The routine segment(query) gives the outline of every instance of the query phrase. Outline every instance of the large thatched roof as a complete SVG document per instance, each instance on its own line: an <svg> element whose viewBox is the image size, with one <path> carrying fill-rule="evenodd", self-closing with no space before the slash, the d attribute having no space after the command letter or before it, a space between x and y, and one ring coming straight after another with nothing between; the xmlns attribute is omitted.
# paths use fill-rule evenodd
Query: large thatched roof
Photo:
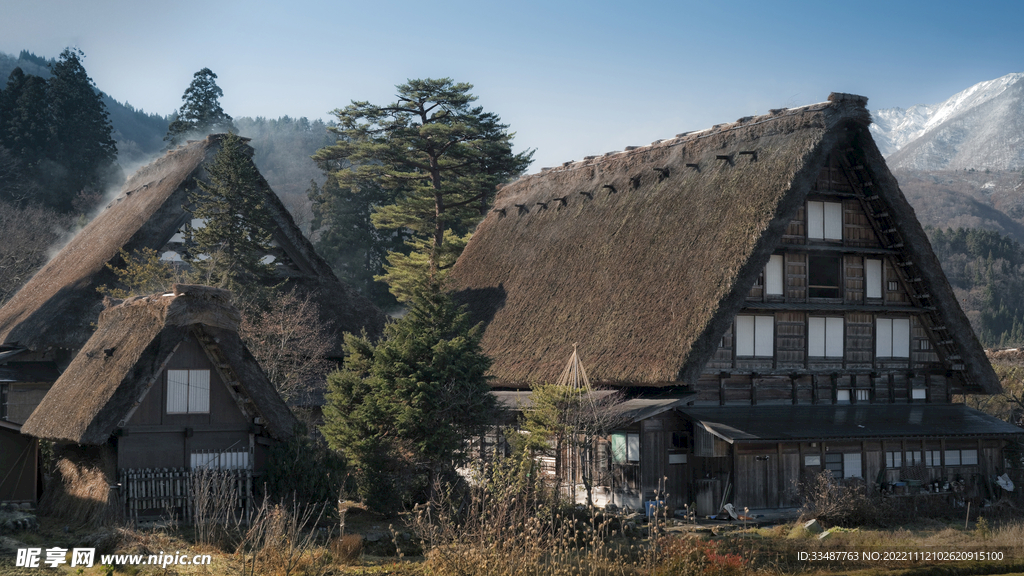
<svg viewBox="0 0 1024 576"><path fill-rule="evenodd" d="M62 348L77 350L89 338L102 307L102 297L96 290L101 285L115 286L118 280L106 264L120 264L119 249L130 253L145 248L160 250L191 217L186 208L189 192L196 188L196 179L206 179L205 165L219 149L222 134L181 146L135 173L125 184L119 196L81 231L10 300L0 310L0 344L16 344L32 349ZM273 239L292 265L285 279L301 293L315 293L324 319L331 322L334 332L358 332L364 328L373 338L381 333L386 317L374 305L337 279L328 265L314 250L270 187L262 181L275 226Z"/></svg>
<svg viewBox="0 0 1024 576"><path fill-rule="evenodd" d="M277 438L290 437L297 422L275 389L237 336L238 312L230 303L230 294L224 290L190 285L175 285L172 293L133 298L107 308L100 316L98 328L22 427L23 433L40 438L84 444L103 444L130 413L161 373L166 362L177 346L187 337L210 341L203 346L215 346L227 361L227 366L217 368L235 377L254 414L263 418L269 432Z"/></svg>
<svg viewBox="0 0 1024 576"><path fill-rule="evenodd" d="M487 323L481 345L494 362L491 371L496 386L521 387L530 382L555 381L575 341L593 381L627 385L694 384L789 223L794 218L831 154L841 154L865 168L908 242L908 250L921 267L936 303L961 346L972 380L990 391L1000 387L935 258L924 233L871 138L865 97L835 94L826 102L749 118L641 147L570 163L521 179L499 191L494 209L480 225L450 275L455 289L477 319Z"/></svg>

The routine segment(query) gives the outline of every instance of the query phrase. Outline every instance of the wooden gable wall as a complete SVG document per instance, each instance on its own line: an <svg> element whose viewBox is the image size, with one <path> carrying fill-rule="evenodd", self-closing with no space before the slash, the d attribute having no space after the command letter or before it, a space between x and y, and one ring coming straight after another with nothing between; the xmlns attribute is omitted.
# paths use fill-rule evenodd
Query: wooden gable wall
<svg viewBox="0 0 1024 576"><path fill-rule="evenodd" d="M833 154L810 193L789 223L773 258L781 263L781 293L769 293L772 273L777 279L780 271L765 269L748 294L744 308L737 316L770 317L772 349L768 355L758 350L752 355L741 355L743 336L750 337L749 328L737 327L737 319L719 342L696 387L700 404L718 404L870 402L946 402L962 391L956 378L951 378L937 351L938 345L908 290L908 280L901 275L898 267L904 257L899 250L886 246L876 232L842 165L840 155ZM841 204L842 239L808 238L808 201ZM811 319L842 318L841 355L812 356L809 334ZM894 319L909 322L908 356L879 354L879 320ZM827 258L837 263L836 297L822 297L813 293L809 263ZM877 287L878 296L868 297L869 269L880 270Z"/></svg>
<svg viewBox="0 0 1024 576"><path fill-rule="evenodd" d="M191 453L202 451L250 451L250 422L238 407L206 353L193 337L189 337L179 345L154 385L123 427L118 442L118 468L140 468L189 467ZM209 412L194 414L169 414L167 410L168 370L209 370Z"/></svg>

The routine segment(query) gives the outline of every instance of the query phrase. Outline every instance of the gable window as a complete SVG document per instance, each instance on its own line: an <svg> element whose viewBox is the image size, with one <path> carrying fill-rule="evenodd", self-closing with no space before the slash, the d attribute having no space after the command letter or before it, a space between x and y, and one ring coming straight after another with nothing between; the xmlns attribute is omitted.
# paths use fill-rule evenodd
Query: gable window
<svg viewBox="0 0 1024 576"><path fill-rule="evenodd" d="M910 358L910 320L905 318L901 319L880 318L876 319L876 357Z"/></svg>
<svg viewBox="0 0 1024 576"><path fill-rule="evenodd" d="M833 202L809 201L807 205L807 233L809 239L834 240L842 240L843 222L843 209L841 203Z"/></svg>
<svg viewBox="0 0 1024 576"><path fill-rule="evenodd" d="M808 259L808 296L812 298L841 298L840 283L840 258L836 256L826 256L810 255Z"/></svg>
<svg viewBox="0 0 1024 576"><path fill-rule="evenodd" d="M867 298L882 298L882 260L878 259L865 259L865 289Z"/></svg>
<svg viewBox="0 0 1024 576"><path fill-rule="evenodd" d="M759 357L772 357L774 342L774 316L758 316L738 315L736 319L736 356Z"/></svg>
<svg viewBox="0 0 1024 576"><path fill-rule="evenodd" d="M205 370L167 370L167 414L176 414L209 413L210 371Z"/></svg>
<svg viewBox="0 0 1024 576"><path fill-rule="evenodd" d="M843 354L843 337L844 319L831 317L809 317L808 322L808 356L813 357L841 358Z"/></svg>
<svg viewBox="0 0 1024 576"><path fill-rule="evenodd" d="M765 290L767 295L783 295L783 280L784 264L782 255L772 255L765 269Z"/></svg>

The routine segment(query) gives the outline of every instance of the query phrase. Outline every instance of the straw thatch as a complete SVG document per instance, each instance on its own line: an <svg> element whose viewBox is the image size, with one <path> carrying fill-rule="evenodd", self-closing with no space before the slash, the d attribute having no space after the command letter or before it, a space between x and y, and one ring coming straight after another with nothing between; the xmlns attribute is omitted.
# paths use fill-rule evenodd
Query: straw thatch
<svg viewBox="0 0 1024 576"><path fill-rule="evenodd" d="M566 355L577 341L593 381L621 385L654 386L695 383L789 223L794 218L831 154L844 154L864 164L909 241L909 251L926 271L929 287L963 349L975 382L998 391L998 383L930 248L929 242L870 137L866 98L834 93L827 102L750 118L646 146L572 163L523 178L499 191L493 211L482 222L451 273L453 286L477 320L487 322L481 346L493 360L491 371L496 386L522 387L529 383L556 380Z"/></svg>
<svg viewBox="0 0 1024 576"><path fill-rule="evenodd" d="M196 180L207 178L204 167L218 150L223 135L212 135L204 139L179 147L137 172L125 183L119 196L80 232L0 310L0 343L17 343L21 346L37 350L52 348L79 349L89 337L102 308L102 296L96 291L100 285L116 285L117 279L106 263L119 264L119 251L123 249L130 253L146 248L160 250L191 217L186 208L189 193L197 188ZM372 338L381 334L386 317L373 304L339 281L330 268L300 231L281 202L261 177L262 188L267 193L267 204L276 227L272 237L298 271L279 279L296 288L301 296L312 293L318 301L331 304L320 306L322 317L337 334L346 331L356 333L365 328Z"/></svg>
<svg viewBox="0 0 1024 576"><path fill-rule="evenodd" d="M98 328L23 426L23 434L58 441L100 445L107 442L113 432L160 376L166 362L179 343L189 337L209 336L226 359L255 410L253 415L262 417L271 435L279 439L290 437L297 422L237 335L238 312L230 303L230 292L213 288L187 285L175 285L172 293L133 298L110 306L100 315Z"/></svg>

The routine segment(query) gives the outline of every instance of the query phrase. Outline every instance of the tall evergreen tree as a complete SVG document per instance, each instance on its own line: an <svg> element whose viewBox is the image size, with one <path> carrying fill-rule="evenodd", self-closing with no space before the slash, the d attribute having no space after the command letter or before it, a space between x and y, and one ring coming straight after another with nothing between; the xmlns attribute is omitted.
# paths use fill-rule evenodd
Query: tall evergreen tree
<svg viewBox="0 0 1024 576"><path fill-rule="evenodd" d="M0 91L0 199L20 204L31 200L43 202L39 195L42 188L39 182L43 164L49 151L50 125L46 96L46 81L41 77L24 74L21 68L15 68L10 75L5 89Z"/></svg>
<svg viewBox="0 0 1024 576"><path fill-rule="evenodd" d="M186 225L185 241L187 261L193 266L202 282L211 285L243 289L254 281L265 279L274 268L263 260L271 248L272 220L266 204L266 194L255 166L247 153L245 141L230 132L221 139L221 147L208 167L209 183L198 181L199 189L189 196L191 217L203 222L203 226Z"/></svg>
<svg viewBox="0 0 1024 576"><path fill-rule="evenodd" d="M46 80L38 76L26 75L20 67L14 69L8 79L7 88L0 93L0 144L12 151L28 165L37 164L44 158L48 148L50 125L46 94Z"/></svg>
<svg viewBox="0 0 1024 576"><path fill-rule="evenodd" d="M471 105L477 98L470 93L472 85L445 79L412 80L398 87L397 101L385 107L359 101L333 112L340 126L329 128L339 136L336 143L317 152L314 159L331 169L331 177L337 180L340 190L362 192L368 182L395 197L395 202L375 207L372 221L378 228L388 230L411 230L419 241L411 241L407 249L418 255L391 254L384 276L396 296L404 300L411 296L409 286L418 286L428 279L438 280L460 252L472 227L486 213L498 185L524 171L532 160L532 151L515 154L511 150L512 135L497 115Z"/></svg>
<svg viewBox="0 0 1024 576"><path fill-rule="evenodd" d="M480 433L485 425L493 421L495 406L485 375L491 361L480 351L481 325L470 327L466 312L455 305L449 296L434 283L419 289L411 301L409 312L401 319L385 327L385 339L375 345L364 337L346 336L346 360L344 370L330 375L322 430L331 447L342 452L358 471L362 495L373 505L385 508L396 506L398 498L408 498L410 485L431 486L434 478L451 471L464 460L463 441ZM416 470L425 471L427 476L404 484L396 480Z"/></svg>
<svg viewBox="0 0 1024 576"><path fill-rule="evenodd" d="M191 135L198 136L219 132L236 132L231 116L225 113L218 99L223 96L223 91L216 83L217 75L206 67L194 74L194 78L182 96L183 105L172 122L164 139L172 146L179 144Z"/></svg>
<svg viewBox="0 0 1024 576"><path fill-rule="evenodd" d="M81 60L85 57L81 50L66 48L51 68L52 76L49 80L47 98L51 117L52 159L65 170L60 187L62 191L61 197L53 199L54 206L60 209L70 210L74 196L83 191L96 191L102 187L116 158L116 146L112 136L112 128L105 105L91 78L87 74Z"/></svg>

